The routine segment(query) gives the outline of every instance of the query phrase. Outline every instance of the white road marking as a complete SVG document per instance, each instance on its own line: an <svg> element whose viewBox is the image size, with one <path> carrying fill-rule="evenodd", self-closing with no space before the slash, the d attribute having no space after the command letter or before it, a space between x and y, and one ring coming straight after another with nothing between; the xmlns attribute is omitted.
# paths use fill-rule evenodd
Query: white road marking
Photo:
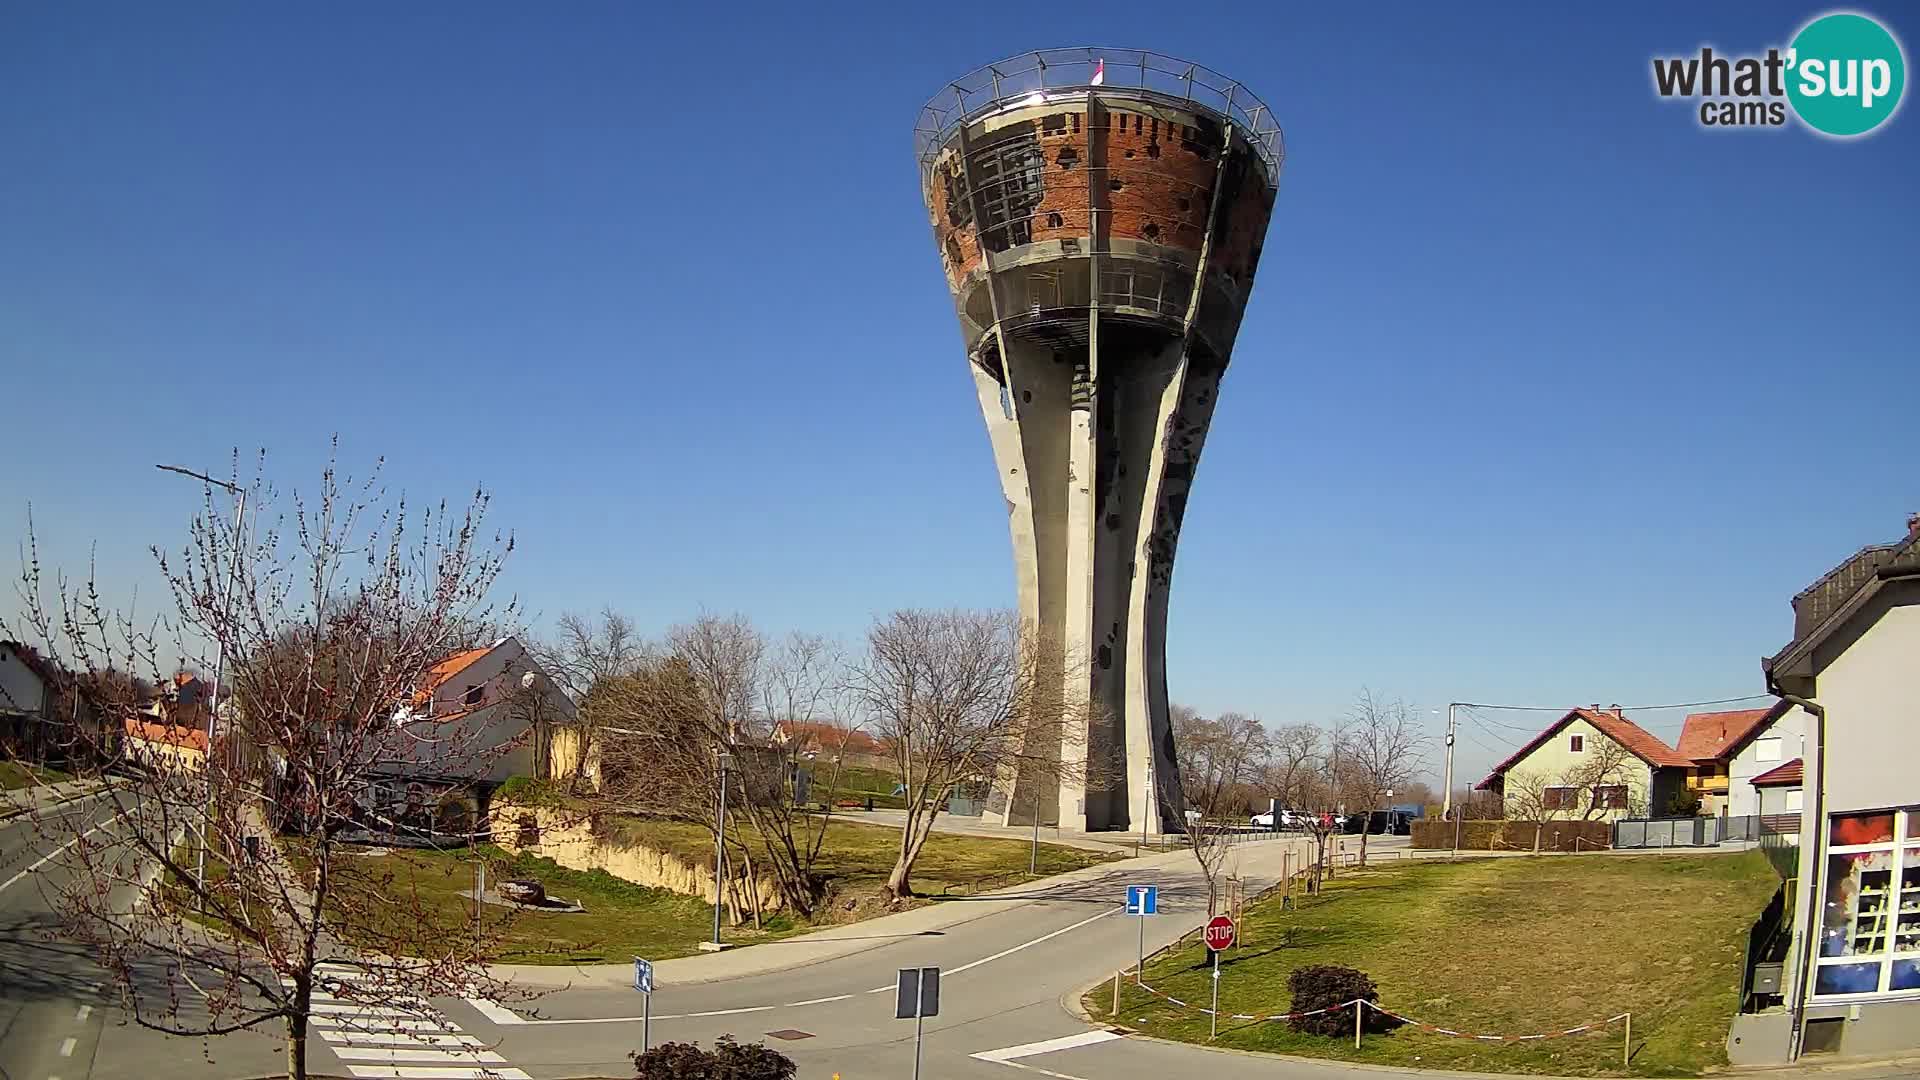
<svg viewBox="0 0 1920 1080"><path fill-rule="evenodd" d="M1118 913L1122 909L1115 907L1087 919L984 958L950 970L942 972L943 978L952 976L1015 953L1057 937L1101 919Z"/></svg>
<svg viewBox="0 0 1920 1080"><path fill-rule="evenodd" d="M2 892L79 842L106 828L108 823L102 823L62 845L0 884L0 892Z"/></svg>
<svg viewBox="0 0 1920 1080"><path fill-rule="evenodd" d="M62 1043L59 1050L59 1055L63 1057L70 1057L75 1049L77 1043L77 1039L73 1037L68 1037Z"/></svg>
<svg viewBox="0 0 1920 1080"><path fill-rule="evenodd" d="M482 997L465 997L466 1002L495 1024L504 1026L627 1023L640 1023L644 1017L634 1016L557 1019L523 1017L497 1002ZM1115 907L1094 916L994 954L942 972L943 977L950 977L1013 954L1057 937L1119 912L1121 908ZM851 993L772 1005L679 1014L655 1014L653 1020L666 1020L747 1014L842 1001L856 996ZM891 983L864 991L868 995L894 991L897 985Z"/></svg>
<svg viewBox="0 0 1920 1080"><path fill-rule="evenodd" d="M328 1043L350 1047L363 1047L472 1048L484 1045L478 1038L463 1034L415 1034L399 1032L372 1032L316 1030L317 1034Z"/></svg>
<svg viewBox="0 0 1920 1080"><path fill-rule="evenodd" d="M366 1024L360 1024L354 1018L334 1015L314 1015L309 1017L309 1025L321 1028L370 1030L375 1025L384 1030L459 1034L458 1029L438 1020L376 1017L370 1018Z"/></svg>
<svg viewBox="0 0 1920 1080"><path fill-rule="evenodd" d="M80 1005L77 1011L76 1018L76 1022L84 1022L88 1019L93 1007L90 1005Z"/></svg>
<svg viewBox="0 0 1920 1080"><path fill-rule="evenodd" d="M998 1063L1005 1063L1015 1059L1028 1057L1117 1040L1124 1037L1111 1031L1102 1029L1082 1032L1075 1035L976 1053L969 1056L976 1059Z"/></svg>
<svg viewBox="0 0 1920 1080"><path fill-rule="evenodd" d="M386 1076L403 1080L535 1080L522 1068L489 1068L479 1064L469 1068L431 1067L427 1065L348 1065L348 1071L357 1076Z"/></svg>
<svg viewBox="0 0 1920 1080"><path fill-rule="evenodd" d="M364 1004L338 1000L326 1001L314 1000L310 1005L310 1013L315 1014L348 1014L371 1017L376 1016L387 1016L421 1018L426 1011L425 1005L411 1006L401 1003Z"/></svg>
<svg viewBox="0 0 1920 1080"><path fill-rule="evenodd" d="M458 1061L469 1061L476 1064L489 1063L503 1063L507 1060L496 1052L477 1050L457 1053L441 1050L395 1048L367 1048L331 1047L336 1057L347 1060L382 1061L395 1064L407 1062L422 1062L448 1064Z"/></svg>

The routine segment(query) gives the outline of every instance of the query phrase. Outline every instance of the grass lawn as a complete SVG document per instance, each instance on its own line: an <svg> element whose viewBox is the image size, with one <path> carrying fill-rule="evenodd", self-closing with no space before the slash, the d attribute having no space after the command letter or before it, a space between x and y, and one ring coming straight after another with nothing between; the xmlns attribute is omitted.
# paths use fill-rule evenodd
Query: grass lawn
<svg viewBox="0 0 1920 1080"><path fill-rule="evenodd" d="M915 892L931 899L944 895L970 895L1015 885L1033 878L1028 872L1031 847L1029 840L986 838L934 832L915 865L912 883ZM901 831L895 828L834 820L830 823L816 868L830 879L829 890L845 898L874 892L883 886L898 853ZM709 830L692 823L626 818L615 826L624 839L677 853L693 861L711 861L713 840ZM1121 856L1042 843L1039 847L1038 876L1045 877L1095 865Z"/></svg>
<svg viewBox="0 0 1920 1080"><path fill-rule="evenodd" d="M582 872L563 868L551 860L483 846L491 883L513 877L540 880L551 896L577 901L588 910L575 914L518 911L488 906L486 916L503 920L499 962L537 964L623 962L637 955L659 960L692 954L711 933L712 908L706 901L667 890L640 886L600 871ZM726 941L740 946L773 940L821 925L887 913L888 906L871 902L892 866L900 830L877 826L831 822L819 867L832 878L830 902L823 904L812 924L781 913L768 917L760 930L728 923L723 932ZM1027 842L935 834L923 850L915 880L918 891L933 897L948 893L967 895L1029 880ZM475 854L394 848L384 855L350 855L364 862L358 873L378 880L392 875L382 892L407 896L415 888L434 925L471 917ZM697 862L712 858L711 836L703 827L688 823L627 819L618 824L627 839L672 851ZM1104 854L1041 844L1039 875L1058 874L1107 860ZM841 906L841 898L859 899L851 913Z"/></svg>
<svg viewBox="0 0 1920 1080"><path fill-rule="evenodd" d="M46 784L65 782L74 779L70 774L57 770L10 760L0 760L0 790L14 790L28 787L37 783Z"/></svg>
<svg viewBox="0 0 1920 1080"><path fill-rule="evenodd" d="M502 935L496 962L534 964L625 962L635 955L663 959L693 954L698 942L710 936L712 907L703 901L666 890L642 887L599 871L580 872L563 868L549 859L510 854L492 846L478 849L488 862L489 888L508 878L539 880L553 897L577 902L587 910L581 913L532 912L487 905L483 915ZM383 893L406 895L415 888L431 925L471 919L474 905L467 893L474 885L475 853L466 851L427 851L395 848L384 855L365 855L365 849L352 849L345 859L362 863L359 874L393 876ZM791 920L778 917L768 920L765 931L727 926L726 939L744 945L794 933Z"/></svg>
<svg viewBox="0 0 1920 1080"><path fill-rule="evenodd" d="M1695 1074L1725 1063L1724 1040L1736 1006L1746 932L1778 884L1762 854L1593 857L1418 862L1337 876L1320 896L1302 899L1290 913L1269 901L1250 910L1242 924L1244 945L1229 952L1222 965L1221 1012L1263 1015L1288 1011L1287 975L1307 964L1339 964L1362 969L1379 984L1381 1006L1428 1023L1468 1033L1518 1035L1556 1031L1629 1011L1633 1012L1633 1075ZM1222 1021L1219 1046L1400 1066L1567 1075L1621 1074L1622 1029L1523 1043L1488 1043L1403 1029L1362 1041L1300 1034L1279 1022ZM1199 1043L1208 1040L1208 1017L1170 1005L1128 985L1117 1020L1153 1035ZM1207 1002L1209 981L1205 948L1197 942L1148 963L1146 983L1189 1002ZM1084 999L1093 1015L1108 1018L1112 992L1105 986Z"/></svg>

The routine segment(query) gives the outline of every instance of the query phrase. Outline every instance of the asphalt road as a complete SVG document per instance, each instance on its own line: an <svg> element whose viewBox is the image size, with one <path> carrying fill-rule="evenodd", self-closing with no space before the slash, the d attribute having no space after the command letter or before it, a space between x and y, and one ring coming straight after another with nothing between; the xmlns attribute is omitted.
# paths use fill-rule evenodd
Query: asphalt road
<svg viewBox="0 0 1920 1080"><path fill-rule="evenodd" d="M1130 1074L1130 1041L1096 1037L1063 1004L1082 988L1136 962L1142 923L1119 910L1128 883L1158 883L1161 914L1145 920L1146 948L1154 949L1205 922L1207 889L1190 855L1173 853L1107 871L1093 880L1044 891L1016 907L991 902L992 913L936 932L877 938L874 946L851 956L719 983L665 987L654 994L652 1039L709 1042L725 1034L775 1045L798 1062L802 1078L911 1077L915 1024L894 1019L893 982L899 967L939 966L943 970L941 1014L924 1025L923 1077L1007 1077L1013 1069L1087 1056L1088 1078ZM493 1045L511 1065L539 1078L619 1075L641 1040L640 994L601 985L550 993L513 1023L494 1006L460 1001L439 1003L461 1027ZM1278 879L1284 839L1235 848L1232 867L1256 890ZM1076 1036L1086 1044L1011 1059L1012 1065L976 1057Z"/></svg>

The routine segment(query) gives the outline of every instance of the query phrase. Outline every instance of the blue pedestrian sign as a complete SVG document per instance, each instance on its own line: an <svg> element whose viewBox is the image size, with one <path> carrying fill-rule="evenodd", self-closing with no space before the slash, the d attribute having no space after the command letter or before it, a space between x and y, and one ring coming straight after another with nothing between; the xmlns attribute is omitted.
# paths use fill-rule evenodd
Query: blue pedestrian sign
<svg viewBox="0 0 1920 1080"><path fill-rule="evenodd" d="M1157 915L1157 885L1136 885L1127 887L1125 906L1125 914L1138 916Z"/></svg>
<svg viewBox="0 0 1920 1080"><path fill-rule="evenodd" d="M650 995L654 990L654 971L651 962L636 956L633 960L633 986L635 990Z"/></svg>

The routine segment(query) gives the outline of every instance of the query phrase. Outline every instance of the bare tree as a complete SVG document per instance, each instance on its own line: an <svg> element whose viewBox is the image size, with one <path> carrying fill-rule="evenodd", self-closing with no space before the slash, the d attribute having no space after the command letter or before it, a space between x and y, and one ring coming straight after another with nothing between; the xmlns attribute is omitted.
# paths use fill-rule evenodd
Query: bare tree
<svg viewBox="0 0 1920 1080"><path fill-rule="evenodd" d="M799 723L813 729L840 730L838 697L843 681L839 654L824 638L798 633L770 644L745 617L705 617L671 631L672 652L633 675L603 679L588 696L602 721L602 802L606 809L702 823L712 832L722 829L718 801L723 767L727 773L725 843L751 880L757 864L775 877L785 904L803 915L813 912L826 884L814 869L823 846L841 764L835 758L823 779L809 769L809 742L775 738L780 722ZM814 814L802 802L799 784L806 769L808 795L820 794L828 810Z"/></svg>
<svg viewBox="0 0 1920 1080"><path fill-rule="evenodd" d="M906 821L886 889L897 898L911 895L911 874L941 810L961 786L1013 774L1032 781L1084 782L1088 771L1072 762L1078 754L1060 752L1063 742L1085 741L1086 717L1059 703L1060 696L1033 658L1044 654L1013 616L1004 612L902 610L880 619L869 630L865 655L850 668L850 696L876 737L888 748L905 791Z"/></svg>
<svg viewBox="0 0 1920 1080"><path fill-rule="evenodd" d="M1184 706L1170 707L1180 780L1188 804L1183 837L1201 870L1209 891L1209 915L1217 911L1220 870L1234 835L1243 828L1244 818L1229 817L1235 792L1259 777L1267 764L1269 745L1267 734L1255 718L1231 711L1211 720Z"/></svg>
<svg viewBox="0 0 1920 1080"><path fill-rule="evenodd" d="M1562 793L1565 789L1558 783L1558 778L1533 770L1511 770L1501 777L1500 797L1503 815L1507 820L1536 822L1548 820L1564 810Z"/></svg>
<svg viewBox="0 0 1920 1080"><path fill-rule="evenodd" d="M1307 724L1289 724L1274 729L1268 736L1269 753L1262 780L1272 798L1279 800L1282 806L1296 811L1304 809L1303 800L1304 787L1313 774L1321 768L1326 736L1320 728Z"/></svg>
<svg viewBox="0 0 1920 1080"><path fill-rule="evenodd" d="M1402 700L1384 701L1363 687L1342 728L1341 757L1351 770L1352 788L1367 822L1362 828L1358 864L1366 865L1372 811L1383 808L1389 791L1404 788L1420 770L1428 737L1420 728L1417 713Z"/></svg>
<svg viewBox="0 0 1920 1080"><path fill-rule="evenodd" d="M1640 760L1618 742L1605 737L1589 739L1579 762L1569 767L1559 778L1559 787L1568 793L1569 806L1564 807L1569 817L1578 814L1577 820L1590 820L1594 814L1614 809L1645 812L1643 793L1635 791L1631 783L1632 775L1641 765Z"/></svg>
<svg viewBox="0 0 1920 1080"><path fill-rule="evenodd" d="M170 586L169 650L129 612L110 609L91 582L58 582L46 604L37 552L21 575L28 622L52 654L110 690L95 698L112 732L167 740L181 750L168 766L109 780L106 823L84 832L83 818L48 816L38 826L61 844L68 875L51 878L67 933L89 947L118 984L136 1023L168 1033L203 1036L283 1024L288 1074L305 1078L307 1025L315 989L402 1014L424 1014L423 1000L453 987L498 993L484 966L510 917L478 924L427 903L382 860L355 858L334 834L369 814L369 791L405 762L438 776L483 775L490 759L513 748L467 726L407 720L429 669L448 654L466 625L512 617L486 601L512 543L486 528L487 497L480 493L463 513L436 506L421 514L387 492L378 476L352 483L329 466L311 497L284 499L257 478L248 493L266 528L240 534L209 494L181 552L153 551ZM211 743L206 731L147 716L123 693L132 671L158 678L176 655L193 655L218 643L230 658ZM267 820L288 809L310 827L283 851ZM317 970L329 961L361 965L365 977L341 982ZM199 996L182 997L180 979L190 979Z"/></svg>
<svg viewBox="0 0 1920 1080"><path fill-rule="evenodd" d="M600 730L607 720L596 712L592 690L604 681L634 675L651 656L653 651L628 617L608 606L595 617L569 612L561 615L550 638L532 641L528 646L538 663L576 706L575 725L580 737L576 750L579 765L568 778L569 787L576 789L598 755Z"/></svg>

